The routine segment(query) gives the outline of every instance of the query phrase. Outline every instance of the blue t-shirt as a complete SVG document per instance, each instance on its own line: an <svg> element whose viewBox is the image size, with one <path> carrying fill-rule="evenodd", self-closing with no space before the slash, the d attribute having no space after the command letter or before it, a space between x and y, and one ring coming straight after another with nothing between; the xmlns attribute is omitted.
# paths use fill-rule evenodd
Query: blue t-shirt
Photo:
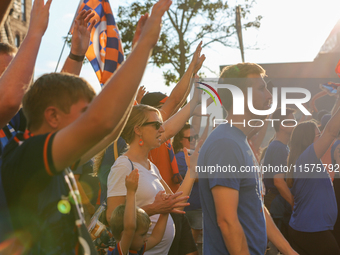
<svg viewBox="0 0 340 255"><path fill-rule="evenodd" d="M190 205L184 208L185 211L190 211L198 209L201 209L201 206L199 194L199 183L197 182L196 181L193 185L188 202ZM181 151L175 154L175 156L177 161L179 172L183 178L183 180L185 176L187 171L187 165L185 160L185 156L183 151Z"/></svg>
<svg viewBox="0 0 340 255"><path fill-rule="evenodd" d="M317 232L321 231L332 230L336 220L338 211L332 182L327 170L325 170L320 159L316 156L313 143L300 155L296 162L296 169L293 173L294 182L291 191L294 197L294 206L292 215L289 224L294 230L305 232ZM311 164L315 164L314 172L311 172L312 166ZM316 166L321 167L316 172ZM308 168L309 172L303 170Z"/></svg>
<svg viewBox="0 0 340 255"><path fill-rule="evenodd" d="M274 184L274 180L273 179L276 174L285 173L283 167L288 165L287 164L287 160L289 152L289 150L288 146L277 140L273 140L269 145L266 152L263 165L264 165L264 175L263 173L265 188L266 186L266 191L270 190L273 192L278 194L279 192Z"/></svg>
<svg viewBox="0 0 340 255"><path fill-rule="evenodd" d="M228 124L221 124L209 136L200 151L199 157L196 169L199 171L200 194L201 202L204 218L204 255L229 254L224 242L221 231L217 223L216 213L214 201L211 189L217 186L225 186L239 191L239 202L237 210L238 217L245 234L250 254L264 254L266 249L267 243L266 227L263 206L263 188L261 176L259 172L256 159L251 149L243 132L236 127L232 127ZM220 173L211 173L213 168L222 172ZM248 169L254 169L255 171L244 172ZM209 169L210 167L210 172L202 172Z"/></svg>
<svg viewBox="0 0 340 255"><path fill-rule="evenodd" d="M120 242L118 242L113 250L109 249L107 255L126 255L122 253L120 247ZM142 250L137 251L129 250L128 255L143 255L145 251L146 247L146 244L144 244L144 246L140 249Z"/></svg>

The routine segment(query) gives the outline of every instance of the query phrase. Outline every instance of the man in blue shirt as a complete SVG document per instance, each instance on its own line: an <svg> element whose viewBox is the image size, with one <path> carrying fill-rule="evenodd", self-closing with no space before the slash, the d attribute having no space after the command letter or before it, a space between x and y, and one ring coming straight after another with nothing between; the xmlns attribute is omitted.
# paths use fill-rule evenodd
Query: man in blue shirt
<svg viewBox="0 0 340 255"><path fill-rule="evenodd" d="M279 108L272 114L272 119L276 119L280 121L275 121L273 125L275 130L275 139L269 144L264 158L263 169L264 182L266 190L266 194L264 197L264 204L269 211L274 221L285 236L289 220L292 209L294 205L294 199L289 189L285 180L285 173L283 167L287 166L287 160L289 151L288 144L296 122L293 114L295 110L288 108L286 110L286 115L281 115L281 108ZM283 127L282 123L283 120L286 120Z"/></svg>
<svg viewBox="0 0 340 255"><path fill-rule="evenodd" d="M257 162L246 139L247 134L253 129L246 124L249 119L264 119L265 116L255 116L246 106L244 115L233 115L233 103L231 91L221 88L218 92L222 100L223 106L228 112L227 121L233 125L225 124L218 126L207 139L205 143L201 149L197 165L201 170L221 167L221 171L212 173L207 172L199 173L201 202L204 216L204 254L265 254L267 238L284 254L296 254L274 224L267 210L263 205L263 194L261 174L256 167ZM253 90L253 105L256 110L268 110L272 98L263 79L265 72L258 64L243 63L227 67L222 71L220 83L231 84L239 87L244 93L251 86ZM233 83L227 80L221 81L225 78L241 78L233 79Z"/></svg>

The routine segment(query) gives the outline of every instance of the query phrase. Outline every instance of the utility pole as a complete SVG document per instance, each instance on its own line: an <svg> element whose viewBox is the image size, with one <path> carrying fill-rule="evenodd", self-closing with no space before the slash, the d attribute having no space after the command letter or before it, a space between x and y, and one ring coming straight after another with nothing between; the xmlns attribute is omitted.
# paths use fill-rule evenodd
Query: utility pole
<svg viewBox="0 0 340 255"><path fill-rule="evenodd" d="M239 45L241 53L242 60L243 64L245 62L244 57L244 51L243 44L242 33L241 16L241 7L239 4L236 8L236 27L239 43Z"/></svg>

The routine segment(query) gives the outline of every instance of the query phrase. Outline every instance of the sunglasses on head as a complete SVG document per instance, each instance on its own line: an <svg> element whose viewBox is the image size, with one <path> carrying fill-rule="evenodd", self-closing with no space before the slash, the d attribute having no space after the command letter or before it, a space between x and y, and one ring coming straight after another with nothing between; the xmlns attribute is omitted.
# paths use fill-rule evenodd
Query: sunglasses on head
<svg viewBox="0 0 340 255"><path fill-rule="evenodd" d="M158 121L155 121L151 122L146 122L143 124L141 125L144 126L149 125L153 125L156 129L156 130L160 129L160 128L163 124L163 123Z"/></svg>
<svg viewBox="0 0 340 255"><path fill-rule="evenodd" d="M188 140L189 142L195 140L199 139L198 138L198 134L195 134L197 135L186 137L182 137Z"/></svg>

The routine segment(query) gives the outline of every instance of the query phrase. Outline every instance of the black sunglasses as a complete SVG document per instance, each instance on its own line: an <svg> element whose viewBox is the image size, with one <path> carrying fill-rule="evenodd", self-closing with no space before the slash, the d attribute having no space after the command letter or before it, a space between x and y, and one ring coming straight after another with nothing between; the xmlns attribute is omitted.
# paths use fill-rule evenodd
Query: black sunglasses
<svg viewBox="0 0 340 255"><path fill-rule="evenodd" d="M163 123L158 121L154 121L152 122L146 122L143 124L142 125L142 126L151 125L155 125L153 126L157 129L156 130L160 129L160 128L163 124Z"/></svg>
<svg viewBox="0 0 340 255"><path fill-rule="evenodd" d="M189 142L193 140L197 140L198 138L198 134L195 134L197 135L186 137L182 137L188 140Z"/></svg>

